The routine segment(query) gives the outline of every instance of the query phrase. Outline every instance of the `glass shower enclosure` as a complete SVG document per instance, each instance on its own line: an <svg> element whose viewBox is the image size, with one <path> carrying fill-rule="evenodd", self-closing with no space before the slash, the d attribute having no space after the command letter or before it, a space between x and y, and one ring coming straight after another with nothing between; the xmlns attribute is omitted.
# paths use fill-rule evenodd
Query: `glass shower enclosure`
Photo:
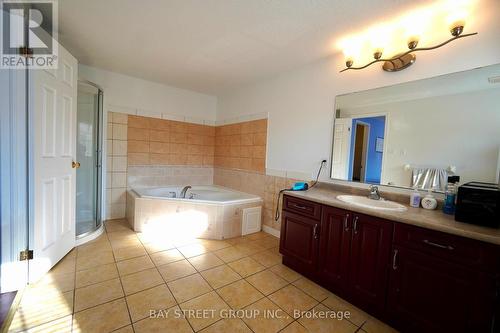
<svg viewBox="0 0 500 333"><path fill-rule="evenodd" d="M78 239L89 235L100 227L102 223L101 209L102 195L102 148L103 106L103 91L96 85L90 82L84 81L78 81L77 109L77 115L76 160L79 164L76 173L76 235Z"/></svg>

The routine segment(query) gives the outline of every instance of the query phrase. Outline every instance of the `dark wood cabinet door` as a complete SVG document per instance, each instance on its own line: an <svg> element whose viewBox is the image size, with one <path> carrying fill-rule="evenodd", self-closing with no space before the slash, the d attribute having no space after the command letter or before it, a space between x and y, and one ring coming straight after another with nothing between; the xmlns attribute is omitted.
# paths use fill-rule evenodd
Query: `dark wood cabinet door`
<svg viewBox="0 0 500 333"><path fill-rule="evenodd" d="M319 272L321 281L333 291L338 293L342 296L345 295L349 280L350 249L351 245L352 217L352 213L348 211L331 207L324 207L321 222L320 247L319 250Z"/></svg>
<svg viewBox="0 0 500 333"><path fill-rule="evenodd" d="M350 287L349 294L351 299L359 304L364 308L368 309L376 313L383 313L385 309L386 291L388 280L389 266L393 226L392 222L373 217L357 213L353 215L352 228L352 237L349 280Z"/></svg>
<svg viewBox="0 0 500 333"><path fill-rule="evenodd" d="M315 274L317 268L317 263L319 243L319 235L320 221L315 220L296 214L285 211L283 211L280 241L280 252L286 257L284 263L289 265L293 268L309 275Z"/></svg>
<svg viewBox="0 0 500 333"><path fill-rule="evenodd" d="M391 320L404 332L478 332L491 332L492 321L494 309L496 283L493 277L481 272L468 270L464 267L436 257L399 246L395 246L393 250L393 262L391 270L389 294L388 299L388 312Z"/></svg>

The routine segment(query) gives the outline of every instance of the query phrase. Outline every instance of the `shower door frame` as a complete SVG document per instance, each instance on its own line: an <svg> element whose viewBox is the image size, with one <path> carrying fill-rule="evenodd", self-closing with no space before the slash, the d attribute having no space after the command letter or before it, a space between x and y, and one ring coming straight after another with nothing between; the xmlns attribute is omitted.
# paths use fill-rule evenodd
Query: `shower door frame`
<svg viewBox="0 0 500 333"><path fill-rule="evenodd" d="M96 194L96 221L93 229L76 236L76 240L81 240L86 237L91 235L100 229L103 225L102 205L103 189L103 170L102 166L104 127L103 90L99 85L87 80L79 79L77 84L86 84L95 87L98 91L98 99L96 123L96 142L97 146L95 151L96 155L96 166L97 170L96 174L97 178L96 185L97 183ZM75 224L79 223L75 219Z"/></svg>

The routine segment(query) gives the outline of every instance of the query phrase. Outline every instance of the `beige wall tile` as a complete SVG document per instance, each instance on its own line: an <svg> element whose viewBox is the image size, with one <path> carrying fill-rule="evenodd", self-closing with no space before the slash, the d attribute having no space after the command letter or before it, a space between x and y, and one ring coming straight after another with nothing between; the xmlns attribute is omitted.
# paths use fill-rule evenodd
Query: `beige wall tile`
<svg viewBox="0 0 500 333"><path fill-rule="evenodd" d="M127 154L127 141L125 140L112 140L112 155L115 156L126 156Z"/></svg>
<svg viewBox="0 0 500 333"><path fill-rule="evenodd" d="M121 124L112 124L112 139L117 140L127 140L127 125Z"/></svg>
<svg viewBox="0 0 500 333"><path fill-rule="evenodd" d="M128 118L128 127L131 128L145 128L145 129L149 128L149 119L145 117L132 115L129 115Z"/></svg>
<svg viewBox="0 0 500 333"><path fill-rule="evenodd" d="M149 165L149 154L147 153L129 153L128 156L128 164L131 165Z"/></svg>
<svg viewBox="0 0 500 333"><path fill-rule="evenodd" d="M127 114L117 113L111 113L112 115L111 123L124 124L128 124L128 116ZM109 117L109 113L108 112L108 116ZM109 121L109 119L108 117L108 121Z"/></svg>
<svg viewBox="0 0 500 333"><path fill-rule="evenodd" d="M148 141L144 141L128 140L128 153L149 153L149 147L150 143Z"/></svg>

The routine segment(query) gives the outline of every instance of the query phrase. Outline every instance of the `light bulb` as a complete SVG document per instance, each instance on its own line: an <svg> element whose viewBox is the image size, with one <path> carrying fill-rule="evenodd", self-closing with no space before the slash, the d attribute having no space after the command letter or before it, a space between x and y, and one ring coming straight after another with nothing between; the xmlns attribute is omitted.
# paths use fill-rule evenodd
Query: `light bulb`
<svg viewBox="0 0 500 333"><path fill-rule="evenodd" d="M347 67L351 67L353 64L355 59L359 59L360 50L361 46L359 40L356 38L350 38L350 39L343 41L342 45L344 57L346 64Z"/></svg>

